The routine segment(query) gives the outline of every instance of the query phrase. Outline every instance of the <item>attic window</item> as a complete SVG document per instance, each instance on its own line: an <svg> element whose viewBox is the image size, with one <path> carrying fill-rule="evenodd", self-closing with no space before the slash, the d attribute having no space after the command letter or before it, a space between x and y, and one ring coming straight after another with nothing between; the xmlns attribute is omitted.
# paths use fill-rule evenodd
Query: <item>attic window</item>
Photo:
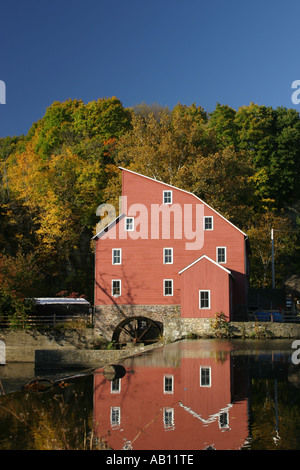
<svg viewBox="0 0 300 470"><path fill-rule="evenodd" d="M125 222L125 230L128 231L133 231L134 229L134 218L132 217L126 217Z"/></svg>
<svg viewBox="0 0 300 470"><path fill-rule="evenodd" d="M172 191L168 190L169 191L163 191L163 204L172 204Z"/></svg>
<svg viewBox="0 0 300 470"><path fill-rule="evenodd" d="M213 230L213 217L211 216L205 216L204 219L204 230Z"/></svg>

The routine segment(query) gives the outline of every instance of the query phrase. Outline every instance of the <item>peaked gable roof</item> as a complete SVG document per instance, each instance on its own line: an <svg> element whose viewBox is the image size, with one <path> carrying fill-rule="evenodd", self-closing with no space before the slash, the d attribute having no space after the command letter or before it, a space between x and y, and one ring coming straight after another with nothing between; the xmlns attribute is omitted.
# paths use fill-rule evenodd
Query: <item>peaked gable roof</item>
<svg viewBox="0 0 300 470"><path fill-rule="evenodd" d="M206 255L203 255L197 259L193 262L181 270L178 274L182 274L182 273L190 268L197 263L205 259L212 263L221 269L225 271L225 272L233 277L231 271L226 268L210 258Z"/></svg>
<svg viewBox="0 0 300 470"><path fill-rule="evenodd" d="M97 234L92 237L92 240L97 240L105 233L118 223L124 216L125 218L125 214L122 213L113 220L110 222L100 230Z"/></svg>
<svg viewBox="0 0 300 470"><path fill-rule="evenodd" d="M130 173L150 180L164 185L177 190L193 196L203 204L205 205L234 228L244 235L244 237L248 238L248 236L240 229L227 219L210 206L193 193L190 192L163 182L159 180L146 176L123 167L119 167L120 170L129 172Z"/></svg>

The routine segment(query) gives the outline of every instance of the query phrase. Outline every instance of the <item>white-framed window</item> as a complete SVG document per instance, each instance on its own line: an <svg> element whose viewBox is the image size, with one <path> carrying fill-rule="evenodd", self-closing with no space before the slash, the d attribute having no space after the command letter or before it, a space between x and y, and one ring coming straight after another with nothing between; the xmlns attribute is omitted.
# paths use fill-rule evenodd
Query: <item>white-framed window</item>
<svg viewBox="0 0 300 470"><path fill-rule="evenodd" d="M121 296L121 280L119 279L113 279L112 282L112 295L113 297L117 297Z"/></svg>
<svg viewBox="0 0 300 470"><path fill-rule="evenodd" d="M165 430L173 430L175 429L174 414L174 408L165 407L163 410L163 422Z"/></svg>
<svg viewBox="0 0 300 470"><path fill-rule="evenodd" d="M164 279L164 296L173 296L173 279Z"/></svg>
<svg viewBox="0 0 300 470"><path fill-rule="evenodd" d="M210 290L199 290L199 308L202 309L210 309Z"/></svg>
<svg viewBox="0 0 300 470"><path fill-rule="evenodd" d="M204 230L213 230L213 217L211 216L204 216Z"/></svg>
<svg viewBox="0 0 300 470"><path fill-rule="evenodd" d="M174 392L174 376L169 374L165 374L164 376L163 389L164 393L167 394L173 394Z"/></svg>
<svg viewBox="0 0 300 470"><path fill-rule="evenodd" d="M116 249L112 249L112 264L115 265L121 265L122 263L122 249L118 248L114 248Z"/></svg>
<svg viewBox="0 0 300 470"><path fill-rule="evenodd" d="M164 248L163 251L163 263L166 264L173 264L173 248Z"/></svg>
<svg viewBox="0 0 300 470"><path fill-rule="evenodd" d="M201 366L200 367L200 386L203 387L211 387L211 367Z"/></svg>
<svg viewBox="0 0 300 470"><path fill-rule="evenodd" d="M125 231L134 231L134 217L126 217L125 220Z"/></svg>
<svg viewBox="0 0 300 470"><path fill-rule="evenodd" d="M112 394L116 394L121 392L121 379L116 379L111 381L111 392Z"/></svg>
<svg viewBox="0 0 300 470"><path fill-rule="evenodd" d="M111 407L110 410L110 418L111 426L114 427L120 426L121 422L121 408L119 407Z"/></svg>
<svg viewBox="0 0 300 470"><path fill-rule="evenodd" d="M172 204L172 191L170 190L164 190L163 193L163 204Z"/></svg>
<svg viewBox="0 0 300 470"><path fill-rule="evenodd" d="M217 247L217 262L220 263L226 263L227 261L227 252L226 247Z"/></svg>
<svg viewBox="0 0 300 470"><path fill-rule="evenodd" d="M229 414L226 410L225 412L220 412L218 420L220 430L221 429L228 429L229 427Z"/></svg>

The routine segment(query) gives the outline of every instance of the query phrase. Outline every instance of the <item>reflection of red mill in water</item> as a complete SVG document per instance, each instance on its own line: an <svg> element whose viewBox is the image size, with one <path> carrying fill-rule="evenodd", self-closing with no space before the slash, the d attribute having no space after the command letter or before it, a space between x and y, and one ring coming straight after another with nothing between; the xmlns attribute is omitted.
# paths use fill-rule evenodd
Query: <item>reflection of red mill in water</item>
<svg viewBox="0 0 300 470"><path fill-rule="evenodd" d="M179 344L169 345L162 350L156 350L151 358L151 365L147 364L150 358L141 356L123 362L127 372L123 378L110 381L105 378L101 370L95 371L94 384L94 419L96 436L106 441L109 447L115 450L127 449L140 450L199 450L210 448L218 450L229 449L240 449L246 441L248 434L246 387L246 375L234 368L230 354L230 344L222 344L222 350L216 348L216 343L211 341L209 350L202 349L199 342L189 341Z"/></svg>

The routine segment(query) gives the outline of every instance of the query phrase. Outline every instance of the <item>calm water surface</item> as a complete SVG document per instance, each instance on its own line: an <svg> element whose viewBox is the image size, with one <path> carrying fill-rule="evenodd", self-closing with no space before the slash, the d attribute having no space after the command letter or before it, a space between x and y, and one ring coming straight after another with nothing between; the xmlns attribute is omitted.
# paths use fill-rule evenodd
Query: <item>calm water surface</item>
<svg viewBox="0 0 300 470"><path fill-rule="evenodd" d="M27 450L59 449L168 450L236 449L255 450L300 450L300 365L293 364L292 355L295 351L292 347L292 341L279 340L265 341L230 341L209 339L181 341L123 361L123 374L113 380L108 380L101 368L76 374L66 373L47 375L48 382L39 381L40 389L29 383L35 376L33 365L12 364L0 367L0 378L5 395L0 395L0 449Z"/></svg>

